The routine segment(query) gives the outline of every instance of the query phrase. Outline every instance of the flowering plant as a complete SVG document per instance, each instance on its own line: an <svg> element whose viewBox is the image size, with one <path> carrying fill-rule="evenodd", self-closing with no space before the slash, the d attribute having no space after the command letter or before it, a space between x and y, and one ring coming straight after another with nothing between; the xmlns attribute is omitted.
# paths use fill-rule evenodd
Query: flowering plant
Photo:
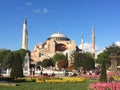
<svg viewBox="0 0 120 90"><path fill-rule="evenodd" d="M85 81L85 78L81 77L66 77L68 78L64 77L66 78L56 78L42 79L36 79L36 82L41 83L43 82L48 83L67 83L65 82L74 83L79 83Z"/></svg>
<svg viewBox="0 0 120 90"><path fill-rule="evenodd" d="M89 88L93 90L120 90L120 83L114 82L115 83L106 82L108 83L99 82L97 83L93 83L89 85Z"/></svg>

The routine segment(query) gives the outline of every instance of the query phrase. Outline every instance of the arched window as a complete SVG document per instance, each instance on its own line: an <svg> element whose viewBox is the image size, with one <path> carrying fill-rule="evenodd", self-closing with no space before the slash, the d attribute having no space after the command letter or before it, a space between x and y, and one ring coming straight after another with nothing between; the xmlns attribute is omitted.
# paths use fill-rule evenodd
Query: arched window
<svg viewBox="0 0 120 90"><path fill-rule="evenodd" d="M63 44L57 44L55 47L55 51L65 51L67 48L67 46Z"/></svg>

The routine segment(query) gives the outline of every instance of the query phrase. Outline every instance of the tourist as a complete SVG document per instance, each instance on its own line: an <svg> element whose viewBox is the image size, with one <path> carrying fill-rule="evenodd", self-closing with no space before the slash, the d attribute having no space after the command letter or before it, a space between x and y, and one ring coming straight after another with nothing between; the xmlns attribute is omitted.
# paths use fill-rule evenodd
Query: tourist
<svg viewBox="0 0 120 90"><path fill-rule="evenodd" d="M35 68L32 68L33 76L35 76Z"/></svg>
<svg viewBox="0 0 120 90"><path fill-rule="evenodd" d="M43 73L42 70L41 70L40 74L42 77Z"/></svg>
<svg viewBox="0 0 120 90"><path fill-rule="evenodd" d="M65 76L68 76L68 70L65 70Z"/></svg>
<svg viewBox="0 0 120 90"><path fill-rule="evenodd" d="M89 75L92 75L92 70L90 70Z"/></svg>
<svg viewBox="0 0 120 90"><path fill-rule="evenodd" d="M30 67L30 76L32 76L32 69Z"/></svg>

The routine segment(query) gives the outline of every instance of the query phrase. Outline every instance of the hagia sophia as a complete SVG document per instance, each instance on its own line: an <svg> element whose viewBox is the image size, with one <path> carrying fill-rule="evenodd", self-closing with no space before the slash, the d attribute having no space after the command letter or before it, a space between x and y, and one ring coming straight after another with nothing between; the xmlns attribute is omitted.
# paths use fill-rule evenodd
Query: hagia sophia
<svg viewBox="0 0 120 90"><path fill-rule="evenodd" d="M73 58L72 60L71 54L74 52L79 52L83 53L84 51L84 40L83 36L81 42L82 46L82 50L81 48L80 50L76 44L75 40L72 40L65 35L59 32L55 33L54 33L47 38L45 42L36 44L34 47L33 51L31 52L31 56L30 58L34 61L32 62L36 63L40 61L43 61L44 59L48 59L52 57L57 53L61 53L65 55L67 54L68 58L68 65L71 65L73 62ZM28 48L28 35L27 26L27 22L25 18L23 25L22 43L22 49L23 49L27 50ZM94 56L95 54L95 38L94 31L94 27L92 27L92 50L91 52Z"/></svg>

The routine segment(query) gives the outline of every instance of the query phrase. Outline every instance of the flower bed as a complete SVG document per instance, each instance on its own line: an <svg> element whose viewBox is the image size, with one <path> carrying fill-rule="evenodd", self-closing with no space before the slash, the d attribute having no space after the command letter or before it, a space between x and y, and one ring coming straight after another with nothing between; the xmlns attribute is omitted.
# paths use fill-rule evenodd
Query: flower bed
<svg viewBox="0 0 120 90"><path fill-rule="evenodd" d="M65 77L61 78L57 77L25 77L23 78L17 78L18 82L20 80L24 81L28 81L32 82L33 81L39 83L67 83L65 82L74 83L79 83L85 81L85 78L83 77Z"/></svg>
<svg viewBox="0 0 120 90"><path fill-rule="evenodd" d="M93 83L89 85L90 90L120 90L120 83L114 82L115 83L111 83L107 82L109 83L103 83L99 82L97 83Z"/></svg>
<svg viewBox="0 0 120 90"><path fill-rule="evenodd" d="M100 76L101 75L94 75L96 74L90 75L85 74L80 77L88 78L92 80L98 80Z"/></svg>
<svg viewBox="0 0 120 90"><path fill-rule="evenodd" d="M120 81L120 76L112 76L115 81Z"/></svg>
<svg viewBox="0 0 120 90"><path fill-rule="evenodd" d="M0 86L16 86L16 84L14 83L10 83L4 82L0 82Z"/></svg>
<svg viewBox="0 0 120 90"><path fill-rule="evenodd" d="M45 79L41 79L37 78L36 81L38 83L67 83L65 82L74 83L80 83L86 80L85 79L85 78L80 77L76 77L68 78L70 77L66 78L53 78Z"/></svg>

